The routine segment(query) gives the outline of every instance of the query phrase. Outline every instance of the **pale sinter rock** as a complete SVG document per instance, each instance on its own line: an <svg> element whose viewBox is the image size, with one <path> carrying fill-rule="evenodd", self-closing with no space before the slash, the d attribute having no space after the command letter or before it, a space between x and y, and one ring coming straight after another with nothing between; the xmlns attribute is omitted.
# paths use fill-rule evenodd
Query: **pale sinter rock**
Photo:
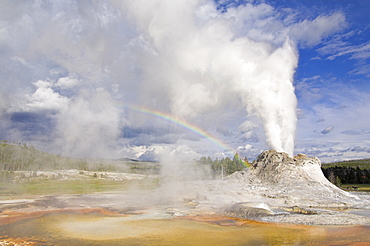
<svg viewBox="0 0 370 246"><path fill-rule="evenodd" d="M257 158L252 167L245 171L237 172L226 178L231 182L235 182L244 185L246 191L265 196L271 198L284 199L286 205L295 205L299 203L299 205L320 207L325 206L351 206L359 201L358 197L342 190L327 180L321 169L321 161L316 157L311 157L301 154L291 158L287 153L279 152L272 150L268 150L261 153Z"/></svg>

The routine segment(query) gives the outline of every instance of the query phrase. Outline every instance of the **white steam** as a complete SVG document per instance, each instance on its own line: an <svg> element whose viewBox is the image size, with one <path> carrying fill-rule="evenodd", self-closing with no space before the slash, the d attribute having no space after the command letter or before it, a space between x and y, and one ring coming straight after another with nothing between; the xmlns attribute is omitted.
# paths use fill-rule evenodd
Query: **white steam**
<svg viewBox="0 0 370 246"><path fill-rule="evenodd" d="M110 94L102 89L97 89L96 91L84 93L70 102L68 109L57 115L56 138L56 144L62 153L68 153L69 155L89 157L101 157L110 158L106 155L113 146L109 146L115 142L120 133L120 116L119 109L116 108Z"/></svg>
<svg viewBox="0 0 370 246"><path fill-rule="evenodd" d="M145 122L132 118L121 108L117 108L117 101L125 105L136 105L167 112L197 124L202 128L221 126L228 131L230 122L223 118L232 116L240 126L231 136L250 138L259 124L265 129L266 140L270 147L293 155L296 123L296 100L293 84L293 76L298 60L296 46L313 46L322 39L344 28L346 23L343 13L337 12L330 15L322 15L312 20L299 20L294 10L277 9L265 3L247 3L234 7L229 7L226 12L219 11L213 0L148 0L57 1L1 1L0 6L0 49L2 56L0 62L0 80L1 98L5 105L11 105L9 110L1 110L2 118L12 119L3 115L19 112L31 112L47 116L54 122L51 138L56 146L66 154L81 155L103 155L116 146L127 148L126 153L138 154L140 150L154 150L155 137L138 132L141 128L135 128L129 139L122 138L124 127L142 127L146 131ZM173 150L183 143L173 142ZM19 132L14 128L2 132ZM1 124L8 127L12 122ZM12 138L3 134L1 138ZM150 152L139 154L144 156Z"/></svg>
<svg viewBox="0 0 370 246"><path fill-rule="evenodd" d="M244 15L248 10L257 15L249 18L257 18L273 14L273 9L269 6L264 4L256 6L248 5L230 13L222 14L217 12L213 3L206 1L149 1L135 1L127 1L122 9L126 9L143 37L150 42L153 55L148 55L143 68L146 78L159 78L153 83L159 83L168 88L172 111L182 117L193 117L217 107L221 107L227 97L239 98L248 116L257 116L261 121L265 129L267 141L271 147L279 151L284 151L292 155L294 150L294 137L297 118L295 113L296 105L296 99L293 86L293 76L297 62L297 55L294 44L286 35L276 37L259 35L260 42L254 40L250 37L257 34L251 30L258 31L258 24L250 26L250 32L241 36L237 31L239 23L238 18L242 17L248 21ZM164 73L158 74L159 69Z"/></svg>

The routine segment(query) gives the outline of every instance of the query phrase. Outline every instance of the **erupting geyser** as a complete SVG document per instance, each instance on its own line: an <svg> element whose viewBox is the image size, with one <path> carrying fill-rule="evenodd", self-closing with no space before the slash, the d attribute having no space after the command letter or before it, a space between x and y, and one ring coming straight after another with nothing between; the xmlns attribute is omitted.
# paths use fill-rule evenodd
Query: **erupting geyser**
<svg viewBox="0 0 370 246"><path fill-rule="evenodd" d="M258 66L264 66L263 70L256 74L256 71L250 71L256 76L246 80L243 84L244 89L242 93L250 93L245 95L245 106L249 113L254 113L262 120L269 145L274 149L280 152L285 152L292 156L294 152L294 139L297 119L296 114L296 106L297 102L293 85L293 78L294 70L297 64L297 57L294 45L290 40L287 40L282 47L278 48L270 54L265 57L266 61ZM250 74L245 74L244 76L248 77Z"/></svg>
<svg viewBox="0 0 370 246"><path fill-rule="evenodd" d="M253 33L261 28L244 13L247 9L251 11L259 9L267 15L271 15L274 11L268 6L263 4L254 6L249 4L243 7L230 9L224 13L217 11L214 3L210 1L187 0L177 1L148 1L137 0L126 3L126 8L140 33L146 41L145 45L148 51L145 55L145 62L143 68L144 77L161 88L165 88L171 102L171 110L177 115L188 118L212 110L218 110L223 107L226 101L238 98L246 112L249 119L258 118L262 123L265 131L268 144L275 149L293 155L296 120L296 98L293 85L293 76L297 63L297 57L296 46L287 33L283 34L271 33L269 37L265 36L255 37ZM250 32L244 32L240 35L240 21L244 21ZM167 72L157 73L165 68Z"/></svg>

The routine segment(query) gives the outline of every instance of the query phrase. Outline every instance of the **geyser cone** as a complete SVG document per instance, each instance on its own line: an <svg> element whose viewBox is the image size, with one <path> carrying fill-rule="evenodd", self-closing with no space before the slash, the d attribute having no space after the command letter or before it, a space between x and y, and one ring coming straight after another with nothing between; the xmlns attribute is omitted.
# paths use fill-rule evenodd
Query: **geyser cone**
<svg viewBox="0 0 370 246"><path fill-rule="evenodd" d="M286 153L282 152L278 152L274 150L269 150L261 153L256 160L256 161L251 170L251 173L262 182L269 183L273 183L290 184L298 182L314 182L321 183L327 185L333 186L326 178L323 173L321 169L321 164L320 160L316 157L309 157L303 154L299 154L295 157L291 157Z"/></svg>
<svg viewBox="0 0 370 246"><path fill-rule="evenodd" d="M334 207L347 206L354 204L358 201L358 197L351 194L340 189L328 181L321 170L321 161L316 157L307 157L306 155L300 154L294 157L290 157L287 153L269 150L261 153L257 158L252 167L245 171L235 173L227 178L238 183L243 183L251 189L264 196L276 199L283 199L284 204L289 205L321 206L330 206Z"/></svg>
<svg viewBox="0 0 370 246"><path fill-rule="evenodd" d="M282 152L278 152L275 150L269 150L261 153L257 158L253 166L249 171L255 182L270 184L280 184L288 186L292 186L296 184L302 185L306 184L308 185L317 184L323 186L329 187L334 190L339 191L343 191L327 180L321 169L321 161L316 157L309 157L303 154L299 154L295 157L291 157L286 153Z"/></svg>

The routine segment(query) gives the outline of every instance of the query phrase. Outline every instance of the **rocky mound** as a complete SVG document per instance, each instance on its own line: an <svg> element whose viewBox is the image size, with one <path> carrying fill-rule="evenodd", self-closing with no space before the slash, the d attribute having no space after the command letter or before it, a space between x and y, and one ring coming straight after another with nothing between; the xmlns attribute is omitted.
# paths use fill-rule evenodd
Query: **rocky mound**
<svg viewBox="0 0 370 246"><path fill-rule="evenodd" d="M251 182L256 183L283 184L289 184L291 185L301 183L318 183L336 188L338 188L328 181L321 170L321 161L316 157L311 158L303 154L299 154L293 158L289 157L287 153L279 152L273 150L269 150L261 153L258 157L252 168L249 171L249 175Z"/></svg>
<svg viewBox="0 0 370 246"><path fill-rule="evenodd" d="M278 152L274 150L269 150L261 153L256 160L253 166L246 171L237 172L229 176L228 180L235 183L243 184L245 190L251 193L261 195L269 198L282 200L287 205L293 206L298 204L301 205L317 207L340 207L351 206L358 201L357 197L340 189L328 181L321 170L321 161L316 157L307 157L306 155L300 154L292 158L287 154L282 152Z"/></svg>

